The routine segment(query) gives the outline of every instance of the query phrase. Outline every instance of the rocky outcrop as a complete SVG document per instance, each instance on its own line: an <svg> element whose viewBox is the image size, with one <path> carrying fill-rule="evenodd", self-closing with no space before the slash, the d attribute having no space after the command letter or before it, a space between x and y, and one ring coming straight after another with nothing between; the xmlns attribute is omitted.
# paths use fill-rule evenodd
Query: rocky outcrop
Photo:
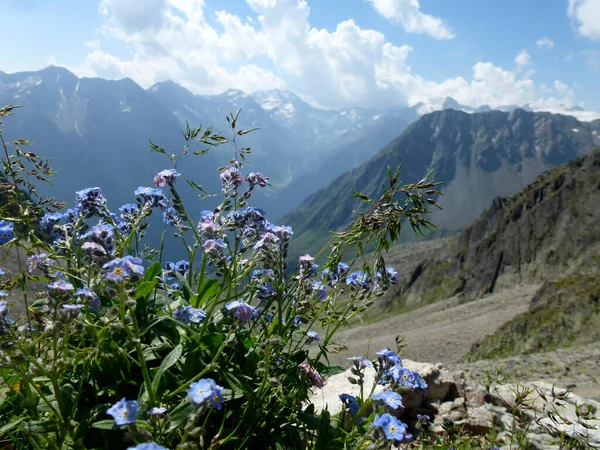
<svg viewBox="0 0 600 450"><path fill-rule="evenodd" d="M488 388L469 382L461 371L451 371L440 364L421 363L403 360L404 367L418 371L429 384L424 393L402 392L404 409L395 414L416 433L417 414L428 414L432 420L431 432L440 434L454 430L476 435L486 435L494 431L497 435L497 443L502 448L510 449L511 437L516 430L523 432L533 449L558 449L561 434L581 443L579 448L600 447L600 420L594 418L594 411L600 411L600 402L579 397L545 382L539 381L520 384L490 384ZM342 406L338 396L342 393L360 396L360 387L347 380L351 374L349 370L326 379L324 388L313 393L309 401L315 405L315 411L322 411L326 406L331 414L340 413ZM375 374L373 369L366 369L365 391L371 387ZM383 387L377 386L374 393L380 392Z"/></svg>

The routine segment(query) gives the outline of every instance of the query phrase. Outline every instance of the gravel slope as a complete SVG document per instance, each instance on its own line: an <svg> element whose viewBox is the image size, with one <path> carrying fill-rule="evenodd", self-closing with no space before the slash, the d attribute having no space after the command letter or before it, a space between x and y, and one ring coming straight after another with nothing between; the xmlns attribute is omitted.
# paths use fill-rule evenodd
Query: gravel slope
<svg viewBox="0 0 600 450"><path fill-rule="evenodd" d="M330 357L331 363L349 367L346 357L364 354L371 356L383 347L395 348L395 336L404 335L406 345L401 354L405 358L421 362L443 363L451 369L462 369L468 379L484 383L486 371L501 369L510 381L526 381L543 380L561 387L571 389L575 394L600 400L600 342L581 346L565 348L550 352L540 353L495 360L488 360L465 364L457 363L476 341L493 332L505 322L526 311L530 300L539 286L535 285L523 285L495 293L479 300L461 304L460 298L455 297L369 325L349 327L341 330L336 336L336 341L346 345L349 349Z"/></svg>

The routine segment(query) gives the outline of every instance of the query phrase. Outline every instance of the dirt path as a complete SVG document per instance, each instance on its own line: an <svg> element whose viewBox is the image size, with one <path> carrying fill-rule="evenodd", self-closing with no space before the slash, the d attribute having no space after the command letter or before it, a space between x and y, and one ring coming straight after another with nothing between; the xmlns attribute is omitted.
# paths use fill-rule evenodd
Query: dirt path
<svg viewBox="0 0 600 450"><path fill-rule="evenodd" d="M501 325L515 316L526 311L530 300L539 286L521 286L493 294L482 299L464 304L460 304L460 299L455 297L397 316L372 324L343 329L336 337L336 341L348 345L348 350L331 358L333 364L347 365L346 357L368 353L370 355L384 347L395 348L395 336L404 335L406 347L401 356L418 361L455 363L470 349L471 345L486 335L492 333Z"/></svg>

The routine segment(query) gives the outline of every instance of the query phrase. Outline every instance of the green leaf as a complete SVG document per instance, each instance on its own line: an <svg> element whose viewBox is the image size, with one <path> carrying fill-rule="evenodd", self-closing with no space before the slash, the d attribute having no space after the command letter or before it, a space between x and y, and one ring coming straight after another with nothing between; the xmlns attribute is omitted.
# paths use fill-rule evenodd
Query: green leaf
<svg viewBox="0 0 600 450"><path fill-rule="evenodd" d="M15 427L26 419L26 417L22 417L12 422L10 422L5 425L1 428L0 429L0 436L2 435L9 430Z"/></svg>
<svg viewBox="0 0 600 450"><path fill-rule="evenodd" d="M253 348L254 342L253 340L249 338L245 338L243 342L244 347L247 349Z"/></svg>
<svg viewBox="0 0 600 450"><path fill-rule="evenodd" d="M136 298L139 298L138 299L147 297L154 289L159 281L155 279L151 281L143 281L138 284L136 291Z"/></svg>
<svg viewBox="0 0 600 450"><path fill-rule="evenodd" d="M149 281L153 280L158 276L160 275L162 271L161 265L159 262L155 262L145 271L144 278L145 281Z"/></svg>
<svg viewBox="0 0 600 450"><path fill-rule="evenodd" d="M215 348L219 347L224 340L224 335L221 333L212 333L203 336L200 341L200 347L206 349L211 348Z"/></svg>
<svg viewBox="0 0 600 450"><path fill-rule="evenodd" d="M155 393L161 378L167 370L177 362L180 358L182 354L182 345L178 344L165 358L161 363L156 373L152 382L152 388Z"/></svg>
<svg viewBox="0 0 600 450"><path fill-rule="evenodd" d="M316 444L316 449L324 449L328 448L328 443L330 439L329 432L329 428L331 421L331 416L328 410L323 410L321 415L318 436Z"/></svg>
<svg viewBox="0 0 600 450"><path fill-rule="evenodd" d="M112 430L117 428L116 424L115 424L114 420L104 420L93 423L92 426L94 428L109 430Z"/></svg>
<svg viewBox="0 0 600 450"><path fill-rule="evenodd" d="M306 359L308 355L308 351L306 350L300 350L291 355L290 360L295 363L299 364L306 360Z"/></svg>
<svg viewBox="0 0 600 450"><path fill-rule="evenodd" d="M171 432L176 429L182 426L188 420L189 416L196 408L186 397L179 405L174 408L170 415L171 421L171 425L167 431L167 433Z"/></svg>
<svg viewBox="0 0 600 450"><path fill-rule="evenodd" d="M196 308L200 306L206 305L208 300L212 298L218 291L220 285L218 281L214 279L205 279L198 287L197 293L197 297L195 299L195 303L191 305Z"/></svg>

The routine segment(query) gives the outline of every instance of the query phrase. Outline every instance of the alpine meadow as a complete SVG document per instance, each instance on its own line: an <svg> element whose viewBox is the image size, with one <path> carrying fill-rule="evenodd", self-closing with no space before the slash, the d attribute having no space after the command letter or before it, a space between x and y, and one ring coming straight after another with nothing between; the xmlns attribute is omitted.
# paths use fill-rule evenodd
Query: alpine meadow
<svg viewBox="0 0 600 450"><path fill-rule="evenodd" d="M7 0L0 3L3 30L0 63L0 449L143 450L409 450L529 450L600 449L600 169L600 0L503 1L447 0Z"/></svg>

